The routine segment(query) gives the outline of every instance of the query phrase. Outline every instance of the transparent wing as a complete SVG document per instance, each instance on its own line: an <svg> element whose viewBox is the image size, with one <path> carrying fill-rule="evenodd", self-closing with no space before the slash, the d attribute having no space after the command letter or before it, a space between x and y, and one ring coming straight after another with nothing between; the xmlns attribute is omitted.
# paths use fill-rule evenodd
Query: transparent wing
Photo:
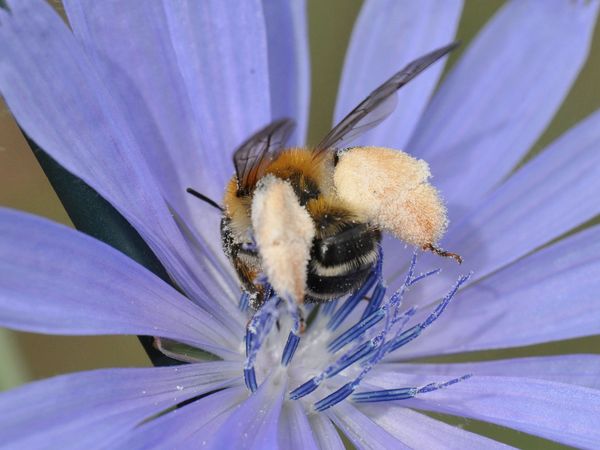
<svg viewBox="0 0 600 450"><path fill-rule="evenodd" d="M272 161L277 152L284 147L295 126L294 121L286 118L275 121L266 126L254 134L238 147L233 156L233 161L236 172L238 183L238 194L247 194L251 191L262 174L267 164Z"/></svg>
<svg viewBox="0 0 600 450"><path fill-rule="evenodd" d="M396 92L425 69L457 47L459 43L455 42L446 46L433 51L413 61L377 88L330 131L317 146L315 156L319 156L331 148L345 148L349 142L365 132L375 127L391 114L394 110L397 102Z"/></svg>

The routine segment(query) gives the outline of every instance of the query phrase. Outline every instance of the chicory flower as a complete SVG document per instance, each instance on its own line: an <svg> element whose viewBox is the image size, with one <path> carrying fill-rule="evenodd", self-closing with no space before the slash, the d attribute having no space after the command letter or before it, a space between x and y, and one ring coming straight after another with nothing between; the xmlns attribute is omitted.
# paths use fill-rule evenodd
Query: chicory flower
<svg viewBox="0 0 600 450"><path fill-rule="evenodd" d="M444 245L460 252L473 276L459 279L457 296L444 295L458 278L452 267L419 280L409 252L394 240L384 242L385 263L373 280L383 319L383 334L352 334L352 326L378 309L359 305L337 324L343 305L320 310L288 366L279 362L289 327L263 315L256 331L272 327L255 356L256 388L245 380L247 311L239 306L240 289L219 246L219 215L184 193L189 185L217 199L231 173L230 152L247 136L275 117L293 116L300 125L292 143L302 143L307 129L308 67L306 27L303 2L238 1L165 2L68 0L64 2L72 31L40 0L13 0L0 14L0 91L20 125L46 152L108 200L139 232L168 271L179 292L114 249L91 238L45 220L10 210L0 211L0 325L16 329L59 334L131 334L155 336L163 351L192 363L176 367L102 370L62 376L28 385L0 396L0 443L12 448L115 448L343 448L340 432L359 448L499 447L503 445L428 417L417 410L441 412L495 423L570 445L595 448L600 442L599 356L562 355L455 364L409 362L420 357L521 346L596 334L599 330L600 228L593 227L557 242L551 242L599 213L597 198L600 167L600 112L591 115L518 170L511 172L549 123L586 59L598 7L598 1L509 1L486 25L438 89L434 90L443 66L438 64L401 92L397 112L359 142L402 148L430 162L436 183L447 200L451 223ZM335 115L339 119L373 88L412 58L453 40L462 5L460 1L366 2L356 25L348 53ZM340 369L337 386L360 379L356 391L335 405L316 390L303 396L301 381L322 380L345 364L343 346L373 342L374 351ZM418 325L423 333L406 343L394 339ZM208 351L218 360L202 362L193 349ZM429 267L433 259L423 256L417 267ZM402 343L388 352L379 351L389 342Z"/></svg>

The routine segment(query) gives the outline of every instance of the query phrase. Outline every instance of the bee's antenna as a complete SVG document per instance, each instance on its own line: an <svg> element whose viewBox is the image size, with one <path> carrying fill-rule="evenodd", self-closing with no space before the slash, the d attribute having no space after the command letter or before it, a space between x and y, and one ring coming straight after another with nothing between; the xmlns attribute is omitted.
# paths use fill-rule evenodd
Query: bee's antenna
<svg viewBox="0 0 600 450"><path fill-rule="evenodd" d="M200 193L192 188L188 188L187 187L186 192L203 201L214 207L222 212L224 211L222 207L216 202L210 198Z"/></svg>

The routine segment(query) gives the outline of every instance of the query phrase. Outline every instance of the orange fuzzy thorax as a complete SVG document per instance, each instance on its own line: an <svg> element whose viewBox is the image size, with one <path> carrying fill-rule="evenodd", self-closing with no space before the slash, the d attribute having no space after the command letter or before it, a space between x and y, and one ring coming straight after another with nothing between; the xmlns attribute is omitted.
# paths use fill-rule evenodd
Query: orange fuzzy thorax
<svg viewBox="0 0 600 450"><path fill-rule="evenodd" d="M306 179L310 179L318 185L323 195L330 195L333 191L332 163L330 158L315 161L313 150L306 148L290 148L281 152L274 161L267 165L262 176L272 175L280 179L287 179L294 173L301 173ZM252 199L252 195L237 196L237 178L233 177L228 183L225 193L223 203L226 214L231 220L232 230L236 236L243 236L247 234L251 226L251 219L250 221Z"/></svg>

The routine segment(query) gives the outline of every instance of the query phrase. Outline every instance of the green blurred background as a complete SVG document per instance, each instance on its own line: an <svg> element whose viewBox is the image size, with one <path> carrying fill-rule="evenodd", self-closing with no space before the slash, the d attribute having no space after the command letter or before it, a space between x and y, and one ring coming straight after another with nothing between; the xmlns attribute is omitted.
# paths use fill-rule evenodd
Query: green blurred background
<svg viewBox="0 0 600 450"><path fill-rule="evenodd" d="M134 366L149 366L149 362L135 337L70 337L44 336L27 333L17 333L0 329L0 391L33 380L67 372L105 367ZM310 41L312 61L312 94L310 136L309 141L314 142L327 131L330 126L336 92L344 57L344 53L354 21L362 3L358 0L308 0ZM69 219L4 105L0 103L0 205L27 211L70 225ZM596 31L589 59L573 89L549 128L534 148L534 152L542 148L564 131L592 112L600 107L600 33ZM457 38L468 44L479 29L502 4L501 0L466 0ZM481 359L530 354L550 354L572 352L600 352L600 340L589 338L509 352L491 352L475 355ZM449 419L452 423L490 435L521 447L555 447L542 440L515 433L507 433L499 427L479 424L474 421L461 419ZM462 45L462 49L452 55L448 67L454 62L467 45ZM61 12L60 2L53 1L54 6Z"/></svg>

